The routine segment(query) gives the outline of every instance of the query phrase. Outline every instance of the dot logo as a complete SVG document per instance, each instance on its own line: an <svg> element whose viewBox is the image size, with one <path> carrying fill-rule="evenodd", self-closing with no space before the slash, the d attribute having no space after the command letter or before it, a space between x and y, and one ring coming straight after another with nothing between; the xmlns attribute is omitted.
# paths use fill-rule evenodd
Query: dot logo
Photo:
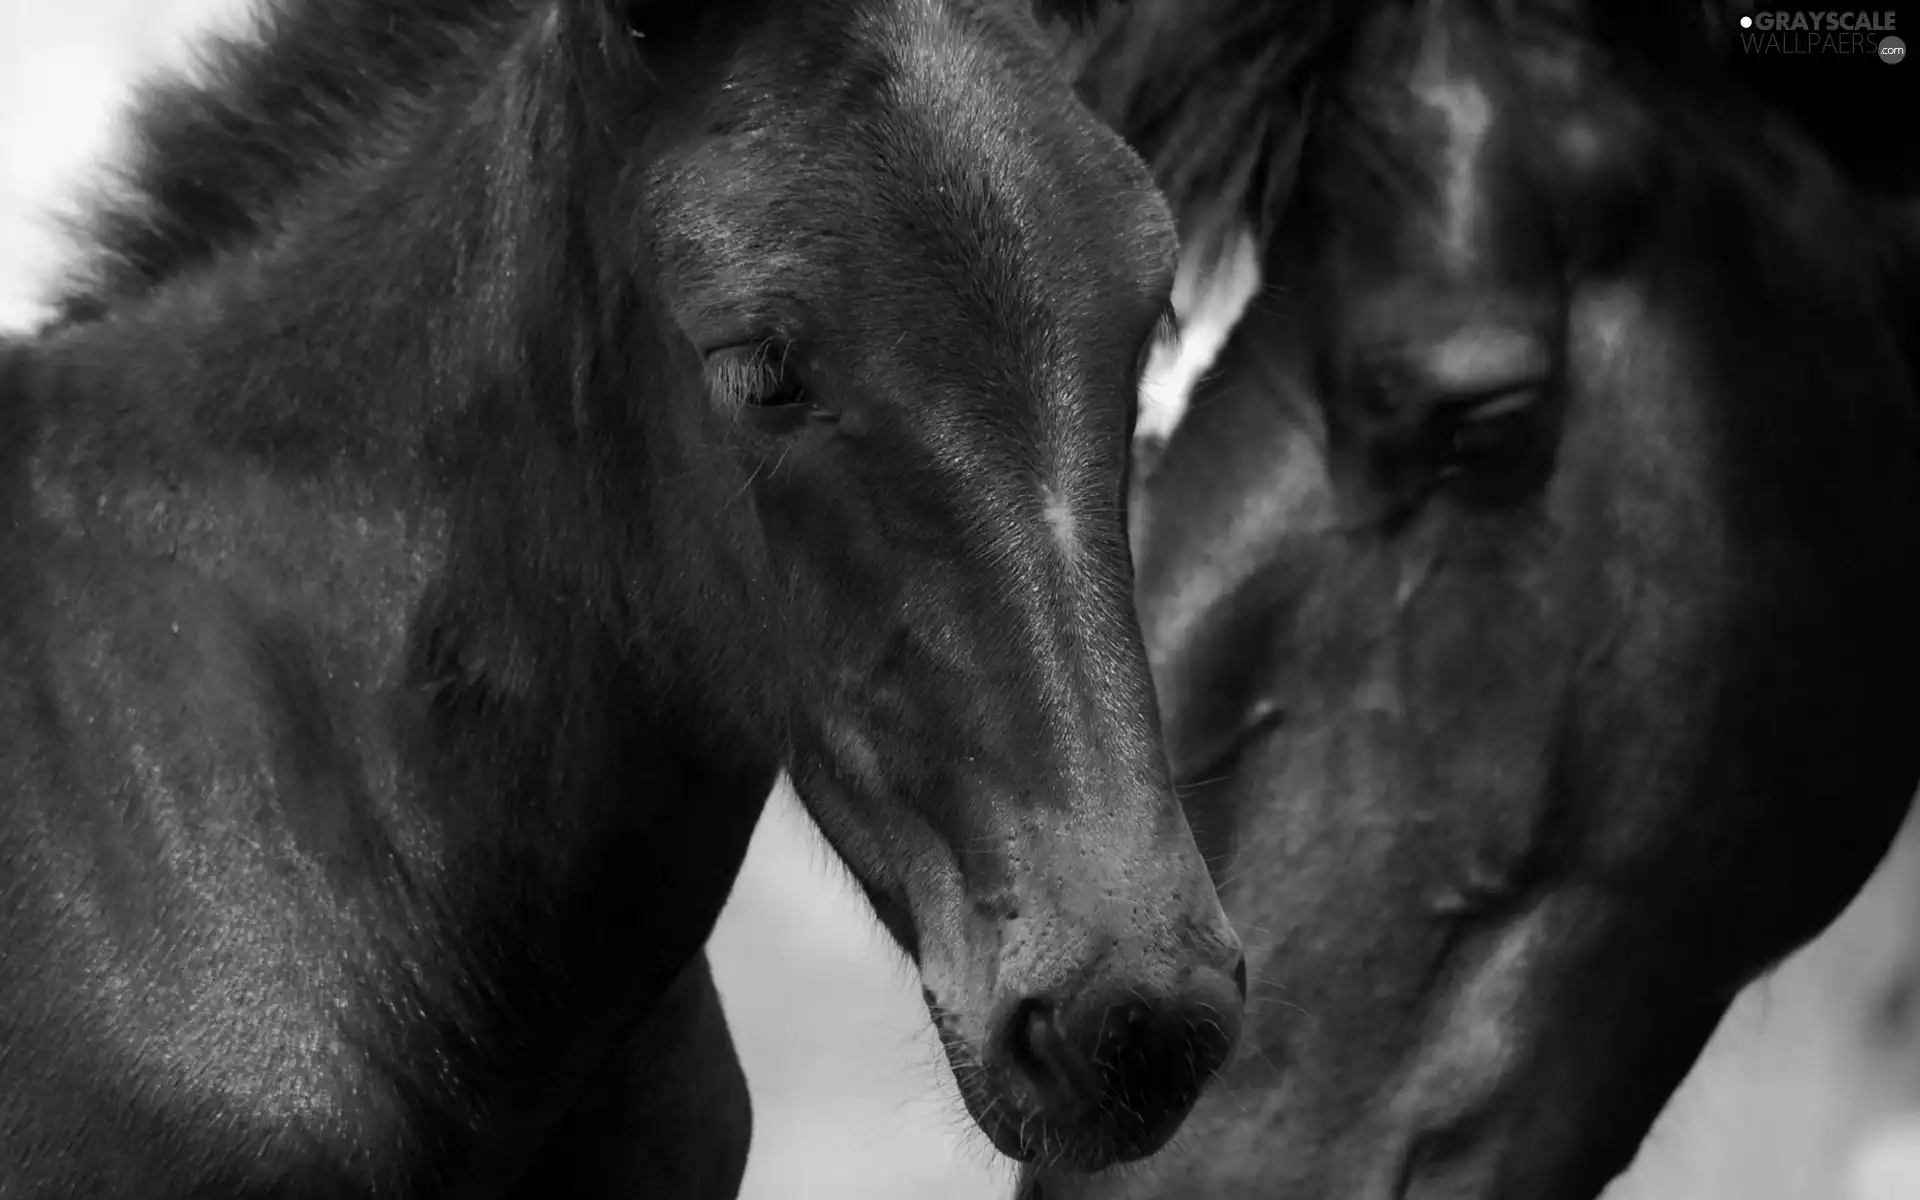
<svg viewBox="0 0 1920 1200"><path fill-rule="evenodd" d="M1749 16L1742 16L1739 21L1741 28L1751 28L1753 24L1753 19Z"/></svg>
<svg viewBox="0 0 1920 1200"><path fill-rule="evenodd" d="M1902 62L1906 54L1906 47L1904 42L1899 36L1889 36L1882 39L1878 45L1878 57L1882 62L1892 64Z"/></svg>

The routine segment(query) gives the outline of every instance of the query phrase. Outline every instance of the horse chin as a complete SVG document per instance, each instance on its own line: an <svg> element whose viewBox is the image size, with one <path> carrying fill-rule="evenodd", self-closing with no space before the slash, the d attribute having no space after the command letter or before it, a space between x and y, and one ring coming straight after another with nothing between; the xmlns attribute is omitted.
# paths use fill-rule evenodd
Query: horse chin
<svg viewBox="0 0 1920 1200"><path fill-rule="evenodd" d="M1151 1131L1128 1128L1129 1122L1115 1122L1113 1114L1089 1113L1086 1119L1069 1123L1040 1114L1016 1082L982 1065L973 1042L950 1031L933 1008L941 1040L967 1113L998 1152L1024 1165L1022 1179L1031 1178L1035 1171L1058 1171L1085 1175L1146 1157L1160 1149L1172 1135L1173 1126Z"/></svg>

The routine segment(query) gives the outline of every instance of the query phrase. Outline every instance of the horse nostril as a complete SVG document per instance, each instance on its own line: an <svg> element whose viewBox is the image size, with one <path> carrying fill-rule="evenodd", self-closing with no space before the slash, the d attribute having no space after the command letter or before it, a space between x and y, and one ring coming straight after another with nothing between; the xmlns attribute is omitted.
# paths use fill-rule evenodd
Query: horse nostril
<svg viewBox="0 0 1920 1200"><path fill-rule="evenodd" d="M1108 1008L1102 1017L1093 1050L1097 1064L1120 1070L1130 1069L1137 1066L1127 1056L1138 1056L1139 1051L1156 1049L1153 1043L1161 1033L1145 1005L1136 999L1129 999Z"/></svg>
<svg viewBox="0 0 1920 1200"><path fill-rule="evenodd" d="M1073 1116L1083 1112L1097 1085L1089 1078L1061 1025L1055 1004L1045 998L1030 997L1020 1002L1009 1021L1007 1051L1011 1067L1029 1085L1040 1108Z"/></svg>
<svg viewBox="0 0 1920 1200"><path fill-rule="evenodd" d="M1210 1077L1225 1065L1236 1043L1242 1013L1245 970L1203 969L1186 978L1177 990L1144 989L1137 983L1105 980L1064 992L1029 995L1010 1005L995 1025L984 1066L1008 1088L1009 1114L1016 1121L1002 1149L1020 1158L1031 1158L1059 1135L1099 1138L1106 1161L1126 1162L1151 1153L1167 1141Z"/></svg>
<svg viewBox="0 0 1920 1200"><path fill-rule="evenodd" d="M1054 1054L1052 1042L1058 1036L1051 1023L1051 1005L1043 999L1029 998L1019 1004L1011 1020L1009 1052L1015 1066L1030 1075L1040 1076L1050 1072L1046 1061Z"/></svg>
<svg viewBox="0 0 1920 1200"><path fill-rule="evenodd" d="M1244 1004L1247 998L1248 991L1247 970L1244 954L1242 954L1237 961L1232 973L1232 979L1237 991L1240 1000Z"/></svg>

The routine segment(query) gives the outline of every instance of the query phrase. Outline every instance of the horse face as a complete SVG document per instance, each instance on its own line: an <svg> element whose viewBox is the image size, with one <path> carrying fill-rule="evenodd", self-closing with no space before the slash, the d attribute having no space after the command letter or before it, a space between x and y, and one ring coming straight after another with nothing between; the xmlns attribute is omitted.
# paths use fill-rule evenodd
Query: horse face
<svg viewBox="0 0 1920 1200"><path fill-rule="evenodd" d="M711 412L699 435L703 460L725 474L740 573L763 580L770 607L741 636L766 640L766 669L790 681L776 714L796 788L899 942L914 956L968 1108L1004 1153L1092 1166L1142 1155L1165 1140L1235 1040L1241 1004L1240 952L1166 779L1153 694L1135 623L1122 506L1137 365L1165 306L1175 246L1169 216L1141 165L1070 98L1029 19L977 3L876 2L853 44L816 44L801 14L775 39L743 48L707 122L714 135L661 172L652 196L683 333L702 356ZM848 129L804 156L784 151L792 125Z"/></svg>
<svg viewBox="0 0 1920 1200"><path fill-rule="evenodd" d="M1271 288L1245 317L1141 495L1140 610L1177 783L1243 937L1253 986L1244 1048L1156 1174L1088 1186L1097 1195L1254 1195L1273 1197L1592 1196L1623 1167L1741 983L1833 918L1884 851L1916 781L1916 562L1912 385L1872 293L1858 215L1823 165L1782 135L1720 119L1691 98L1621 90L1569 43L1498 40L1443 4L1371 29L1342 111L1355 124L1317 139L1265 264ZM1083 1192L1048 1180L1046 1200Z"/></svg>

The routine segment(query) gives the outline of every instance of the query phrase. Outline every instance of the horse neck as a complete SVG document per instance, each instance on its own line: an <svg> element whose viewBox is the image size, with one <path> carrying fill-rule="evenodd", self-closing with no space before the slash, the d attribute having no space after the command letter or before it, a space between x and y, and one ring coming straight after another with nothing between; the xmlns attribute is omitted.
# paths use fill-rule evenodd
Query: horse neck
<svg viewBox="0 0 1920 1200"><path fill-rule="evenodd" d="M636 355L609 351L609 331L649 315L631 284L612 294L579 246L577 119L553 31L528 25L487 48L494 58L448 69L426 99L396 94L333 170L316 171L254 224L264 232L144 289L106 298L99 314L51 329L36 352L44 380L37 453L68 494L57 509L95 533L188 565L263 609L287 602L259 581L285 577L338 600L302 606L293 619L367 696L399 697L403 723L420 729L434 781L419 804L457 795L460 811L429 813L483 859L534 819L548 836L508 865L559 885L648 825L683 847L701 832L700 894L729 882L775 770L770 749L726 737L747 724L705 699L754 674L739 637L688 616L749 597L745 581L713 577L714 552L686 533L695 512L724 508L676 432L674 405L626 403L641 380L604 378ZM700 792L705 829L680 829L653 811Z"/></svg>
<svg viewBox="0 0 1920 1200"><path fill-rule="evenodd" d="M554 187L536 171L536 154L565 148L536 145L554 115L526 39L497 31L492 63L441 64L422 97L391 89L355 122L338 117L337 146L323 151L298 129L288 131L289 154L312 156L267 190L253 143L283 140L273 127L248 128L241 137L204 127L196 141L162 127L138 168L140 181L154 189L178 185L168 156L209 161L207 192L185 201L150 197L99 219L106 241L87 268L95 287L63 302L76 319L53 330L54 342L79 345L90 364L136 363L115 380L137 405L127 415L195 416L214 451L245 456L252 468L278 472L346 465L380 455L425 456L432 438L455 436L484 394L514 380L529 297L548 280L525 274L540 258ZM209 109L245 112L248 102L215 95ZM141 220L163 231L144 237L127 229Z"/></svg>

